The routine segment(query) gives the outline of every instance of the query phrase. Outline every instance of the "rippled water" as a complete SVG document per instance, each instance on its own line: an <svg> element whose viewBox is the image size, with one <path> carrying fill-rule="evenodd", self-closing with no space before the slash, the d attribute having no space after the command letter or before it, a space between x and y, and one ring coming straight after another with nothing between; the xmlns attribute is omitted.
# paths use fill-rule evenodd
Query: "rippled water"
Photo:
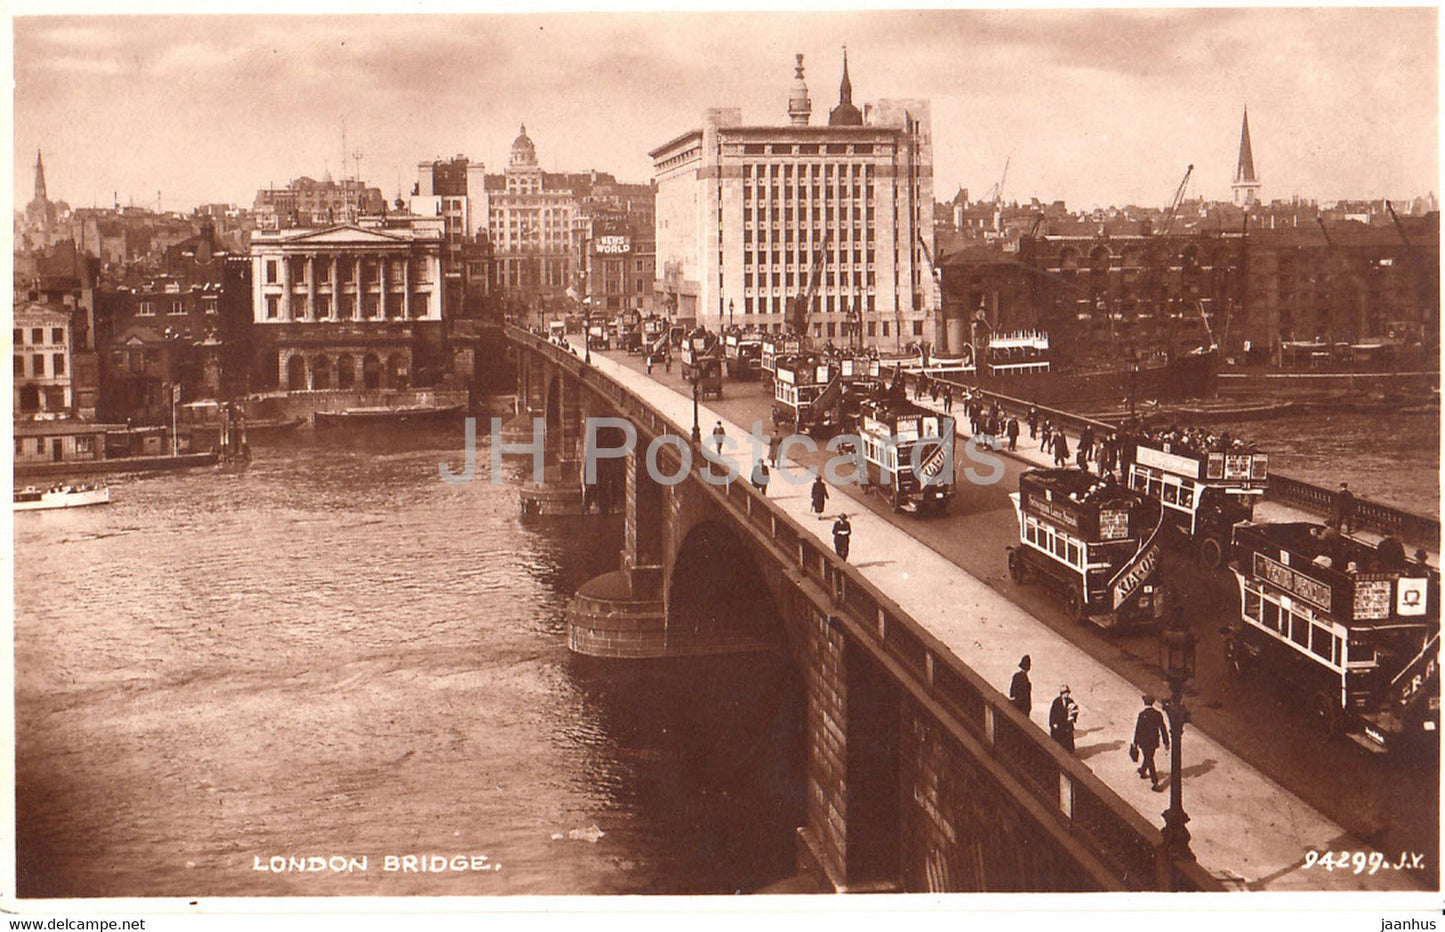
<svg viewBox="0 0 1445 932"><path fill-rule="evenodd" d="M1239 426L1239 434L1254 438L1271 456L1271 470L1333 489L1341 481L1347 481L1357 497L1383 502L1410 511L1439 518L1440 490L1440 419L1437 413L1400 414L1326 413L1247 421Z"/></svg>
<svg viewBox="0 0 1445 932"><path fill-rule="evenodd" d="M583 580L616 566L620 518L520 520L514 483L446 485L436 478L439 459L461 463L459 431L394 437L365 433L258 448L251 468L235 476L208 471L112 481L111 506L16 515L17 848L21 896L447 895L720 892L754 888L787 874L800 787L792 771L776 779L777 761L793 754L795 724L754 728L755 722L796 718L797 701L768 664L713 663L714 680L661 664L640 668L582 663L565 649L565 601ZM482 855L493 869L433 873L386 871L385 856ZM254 869L274 856L368 858L367 870L274 873ZM713 739L735 725L730 747Z"/></svg>

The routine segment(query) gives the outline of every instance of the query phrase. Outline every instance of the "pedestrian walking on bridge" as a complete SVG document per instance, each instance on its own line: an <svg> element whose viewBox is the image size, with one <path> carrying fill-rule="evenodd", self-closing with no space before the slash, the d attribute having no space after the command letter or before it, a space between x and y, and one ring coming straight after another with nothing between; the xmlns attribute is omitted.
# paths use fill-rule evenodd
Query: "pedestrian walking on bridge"
<svg viewBox="0 0 1445 932"><path fill-rule="evenodd" d="M847 561L850 547L851 529L847 514L843 513L839 516L832 529L836 554L842 559Z"/></svg>
<svg viewBox="0 0 1445 932"><path fill-rule="evenodd" d="M1031 657L1026 654L1020 659L1018 671L1014 674L1011 682L1009 696L1010 702L1027 717L1031 712L1031 696L1032 688L1028 673L1031 668Z"/></svg>
<svg viewBox="0 0 1445 932"><path fill-rule="evenodd" d="M1161 744L1167 750L1169 746L1169 737L1162 712L1155 707L1155 697L1146 693L1142 698L1144 706L1137 718L1135 732L1131 746L1131 758L1139 761L1138 773L1140 777L1151 780L1151 789L1160 790L1154 756Z"/></svg>
<svg viewBox="0 0 1445 932"><path fill-rule="evenodd" d="M811 500L812 510L822 521L824 508L828 497L828 488L821 475L816 475L811 488Z"/></svg>
<svg viewBox="0 0 1445 932"><path fill-rule="evenodd" d="M723 447L724 440L726 433L721 420L718 420L712 432L712 438L716 444L718 454L721 455Z"/></svg>
<svg viewBox="0 0 1445 932"><path fill-rule="evenodd" d="M1355 500L1346 482L1341 482L1339 489L1334 498L1332 521L1343 533L1350 533L1354 523Z"/></svg>
<svg viewBox="0 0 1445 932"><path fill-rule="evenodd" d="M1079 712L1079 706L1072 700L1069 685L1061 685L1059 694L1051 705L1049 717L1050 733L1054 740L1072 754L1075 749L1075 727Z"/></svg>
<svg viewBox="0 0 1445 932"><path fill-rule="evenodd" d="M751 480L752 485L759 490L761 494L766 495L768 485L770 478L768 468L764 459L760 458L752 471Z"/></svg>

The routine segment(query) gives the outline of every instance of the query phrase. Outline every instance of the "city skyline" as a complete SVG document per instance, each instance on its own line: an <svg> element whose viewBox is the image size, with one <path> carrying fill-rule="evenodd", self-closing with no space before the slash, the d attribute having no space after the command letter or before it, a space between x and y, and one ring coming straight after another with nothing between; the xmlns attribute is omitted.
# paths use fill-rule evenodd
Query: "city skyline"
<svg viewBox="0 0 1445 932"><path fill-rule="evenodd" d="M795 53L804 53L815 124L837 100L843 45L847 44L855 101L913 97L931 100L935 197L947 201L960 186L981 199L1007 171L1005 200L1063 199L1073 208L1167 205L1188 163L1195 166L1189 195L1227 201L1238 149L1240 113L1247 105L1262 199L1410 197L1438 190L1437 14L1433 8L1393 9L1038 11L891 11L489 14L470 16L22 16L14 19L14 207L31 200L36 148L44 152L50 197L80 207L131 203L173 209L220 201L249 207L256 190L301 176L356 175L356 162L342 163L342 121L350 153L361 152L359 176L392 197L410 192L418 162L462 154L499 172L523 123L546 171L606 171L627 182L652 178L648 151L699 125L706 107L738 106L749 125L783 125Z"/></svg>

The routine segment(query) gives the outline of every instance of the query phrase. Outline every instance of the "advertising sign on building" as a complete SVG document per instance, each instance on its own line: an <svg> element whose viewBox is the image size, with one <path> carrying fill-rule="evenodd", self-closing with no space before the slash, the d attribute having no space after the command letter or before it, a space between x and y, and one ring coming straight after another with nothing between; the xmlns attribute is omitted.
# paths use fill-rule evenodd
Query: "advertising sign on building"
<svg viewBox="0 0 1445 932"><path fill-rule="evenodd" d="M600 235L595 239L594 251L599 254L624 254L630 252L630 241L625 235Z"/></svg>

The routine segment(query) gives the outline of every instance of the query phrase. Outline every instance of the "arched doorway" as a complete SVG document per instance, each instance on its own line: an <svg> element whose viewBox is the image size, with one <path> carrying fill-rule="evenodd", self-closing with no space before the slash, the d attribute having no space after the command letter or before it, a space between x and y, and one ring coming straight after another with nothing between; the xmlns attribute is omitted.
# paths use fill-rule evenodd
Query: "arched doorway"
<svg viewBox="0 0 1445 932"><path fill-rule="evenodd" d="M355 383L355 359L349 354L343 354L338 357L336 365L336 377L337 387L341 389L351 389Z"/></svg>
<svg viewBox="0 0 1445 932"><path fill-rule="evenodd" d="M379 389L382 384L382 366L380 358L376 354L368 353L363 360L363 387L368 390Z"/></svg>
<svg viewBox="0 0 1445 932"><path fill-rule="evenodd" d="M331 367L329 358L323 355L319 355L313 360L312 369L312 388L319 390L329 389L331 385Z"/></svg>
<svg viewBox="0 0 1445 932"><path fill-rule="evenodd" d="M289 391L303 390L307 388L307 383L304 358L299 355L292 355L287 359L286 368L286 383L285 388Z"/></svg>
<svg viewBox="0 0 1445 932"><path fill-rule="evenodd" d="M387 386L391 388L406 388L408 383L408 367L405 355L400 353L394 353L387 356L385 377Z"/></svg>

